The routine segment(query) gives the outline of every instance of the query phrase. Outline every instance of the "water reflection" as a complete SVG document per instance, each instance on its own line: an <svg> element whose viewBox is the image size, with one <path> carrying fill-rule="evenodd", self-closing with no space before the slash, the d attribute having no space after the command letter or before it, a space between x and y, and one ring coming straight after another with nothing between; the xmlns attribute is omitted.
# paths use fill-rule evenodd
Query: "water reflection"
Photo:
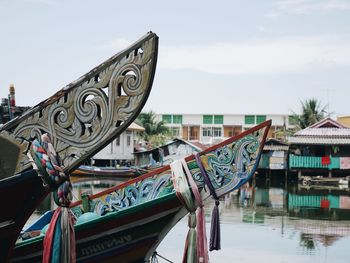
<svg viewBox="0 0 350 263"><path fill-rule="evenodd" d="M271 263L276 262L292 263L301 262L349 262L350 252L350 193L348 189L330 188L306 188L292 182L277 181L273 183L262 180L258 181L228 195L221 201L220 214L222 237L222 250L210 253L211 262L267 262ZM157 250L162 255L174 262L181 262L184 243L187 230L187 218L184 218L170 231ZM126 180L107 180L99 179L92 182L86 180L74 181L74 195L77 199L84 192L97 193L107 188L121 183ZM207 231L209 232L211 212L214 202L209 202L206 208ZM167 262L160 259L159 262Z"/></svg>

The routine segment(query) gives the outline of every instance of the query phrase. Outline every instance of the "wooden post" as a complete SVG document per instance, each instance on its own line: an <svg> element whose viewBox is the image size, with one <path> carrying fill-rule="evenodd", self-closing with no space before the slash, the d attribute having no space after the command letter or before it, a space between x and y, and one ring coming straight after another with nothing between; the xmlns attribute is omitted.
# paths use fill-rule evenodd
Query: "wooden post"
<svg viewBox="0 0 350 263"><path fill-rule="evenodd" d="M332 170L329 170L328 177L328 178L332 178Z"/></svg>
<svg viewBox="0 0 350 263"><path fill-rule="evenodd" d="M288 182L288 173L286 168L285 170L285 187L287 190Z"/></svg>

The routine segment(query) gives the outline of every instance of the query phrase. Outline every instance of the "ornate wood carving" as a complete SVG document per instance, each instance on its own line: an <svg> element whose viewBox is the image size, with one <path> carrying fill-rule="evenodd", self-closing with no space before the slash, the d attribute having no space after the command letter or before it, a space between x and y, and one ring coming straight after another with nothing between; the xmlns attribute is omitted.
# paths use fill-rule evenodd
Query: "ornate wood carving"
<svg viewBox="0 0 350 263"><path fill-rule="evenodd" d="M1 132L7 131L17 137L30 141L35 138L40 139L41 134L49 133L50 137L66 171L69 172L78 166L83 161L102 149L131 124L141 110L147 99L151 89L156 67L158 47L158 37L151 32L125 50L117 54L67 86L20 117L8 123L1 128ZM23 164L19 170L23 170L27 164Z"/></svg>

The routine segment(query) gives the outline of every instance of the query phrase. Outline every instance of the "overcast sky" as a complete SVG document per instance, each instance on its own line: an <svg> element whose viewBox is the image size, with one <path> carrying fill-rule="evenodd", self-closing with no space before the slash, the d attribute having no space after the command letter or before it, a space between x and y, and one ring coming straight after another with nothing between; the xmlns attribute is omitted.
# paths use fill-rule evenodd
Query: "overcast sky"
<svg viewBox="0 0 350 263"><path fill-rule="evenodd" d="M151 94L144 110L152 110L158 113L232 113L287 114L300 111L300 101L315 97L325 105L329 103L329 108L336 116L350 114L350 0L316 0L194 1L155 1L149 0L145 1L21 0L0 0L0 97L7 97L9 83L15 83L17 104L33 106L96 66L151 30L160 37L158 65Z"/></svg>

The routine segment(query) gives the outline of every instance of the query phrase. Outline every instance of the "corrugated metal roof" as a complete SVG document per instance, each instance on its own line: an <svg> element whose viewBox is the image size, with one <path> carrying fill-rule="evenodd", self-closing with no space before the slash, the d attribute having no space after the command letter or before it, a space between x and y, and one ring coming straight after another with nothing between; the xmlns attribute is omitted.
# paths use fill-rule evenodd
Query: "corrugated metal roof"
<svg viewBox="0 0 350 263"><path fill-rule="evenodd" d="M288 137L288 142L291 144L303 144L332 145L350 145L350 137L348 138L343 138L335 137L337 138L331 137L312 137L298 136Z"/></svg>
<svg viewBox="0 0 350 263"><path fill-rule="evenodd" d="M263 151L264 150L280 151L288 151L289 147L290 146L280 145L264 145Z"/></svg>
<svg viewBox="0 0 350 263"><path fill-rule="evenodd" d="M350 139L350 128L307 128L303 130L301 130L299 131L294 134L294 136L318 136L337 137L349 137Z"/></svg>

